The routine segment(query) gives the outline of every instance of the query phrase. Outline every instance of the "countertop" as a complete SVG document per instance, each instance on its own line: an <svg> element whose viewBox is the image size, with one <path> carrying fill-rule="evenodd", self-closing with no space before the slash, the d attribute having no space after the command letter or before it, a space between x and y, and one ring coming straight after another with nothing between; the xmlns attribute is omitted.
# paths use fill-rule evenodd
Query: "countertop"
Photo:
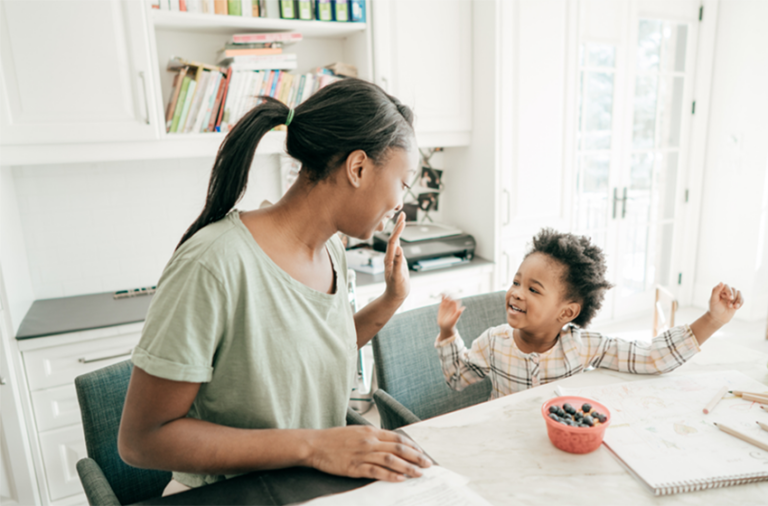
<svg viewBox="0 0 768 506"><path fill-rule="evenodd" d="M151 294L115 299L114 292L38 300L34 302L22 321L16 336L17 340L33 338L65 333L95 329L144 321L153 295Z"/></svg>
<svg viewBox="0 0 768 506"><path fill-rule="evenodd" d="M151 294L115 299L112 292L39 300L35 301L21 323L15 339L20 340L114 326L144 321L153 295ZM442 269L418 272L410 271L410 277L415 278L441 273L453 272L457 273L467 269L493 265L493 263L478 257L476 257L468 263ZM356 272L356 286L361 287L385 282L383 273L374 275Z"/></svg>

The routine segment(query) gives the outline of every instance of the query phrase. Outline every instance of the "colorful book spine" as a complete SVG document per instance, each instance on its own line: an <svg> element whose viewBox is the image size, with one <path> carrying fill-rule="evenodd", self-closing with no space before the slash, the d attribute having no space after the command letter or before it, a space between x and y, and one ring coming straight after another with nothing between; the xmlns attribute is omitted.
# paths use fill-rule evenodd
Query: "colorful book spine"
<svg viewBox="0 0 768 506"><path fill-rule="evenodd" d="M280 0L279 4L280 12L280 17L284 19L296 19L296 11L295 7L294 0Z"/></svg>
<svg viewBox="0 0 768 506"><path fill-rule="evenodd" d="M226 89L226 78L222 74L220 81L212 108L212 112L209 118L209 122L204 127L204 132L214 132L217 121L221 107L223 96Z"/></svg>
<svg viewBox="0 0 768 506"><path fill-rule="evenodd" d="M310 20L314 19L314 15L312 7L312 0L298 0L297 3L298 19L305 20Z"/></svg>
<svg viewBox="0 0 768 506"><path fill-rule="evenodd" d="M332 4L333 6L333 15L334 21L339 22L349 22L348 0L333 0Z"/></svg>
<svg viewBox="0 0 768 506"><path fill-rule="evenodd" d="M180 91L175 109L171 127L168 132L174 133L177 132L178 126L181 116L183 107L186 100L187 93L191 82L193 82L189 76L184 76L182 83L182 87Z"/></svg>
<svg viewBox="0 0 768 506"><path fill-rule="evenodd" d="M242 0L227 0L227 10L228 15L235 16L242 16Z"/></svg>
<svg viewBox="0 0 768 506"><path fill-rule="evenodd" d="M315 17L316 19L322 21L333 21L333 15L332 0L315 0L315 10L316 8Z"/></svg>
<svg viewBox="0 0 768 506"><path fill-rule="evenodd" d="M214 0L214 13L220 15L228 15L228 0Z"/></svg>
<svg viewBox="0 0 768 506"><path fill-rule="evenodd" d="M350 6L350 21L355 22L366 22L365 4L365 0L349 0Z"/></svg>
<svg viewBox="0 0 768 506"><path fill-rule="evenodd" d="M187 67L183 67L174 77L173 90L166 109L166 132L169 132L171 127L176 106L183 81L187 71Z"/></svg>
<svg viewBox="0 0 768 506"><path fill-rule="evenodd" d="M179 119L176 131L174 132L182 133L184 130L191 105L197 86L197 81L191 80L189 84Z"/></svg>
<svg viewBox="0 0 768 506"><path fill-rule="evenodd" d="M221 128L222 119L224 114L224 105L226 101L233 72L232 68L227 70L227 76L223 88L222 95L219 107L219 111L218 116L212 130L213 131L219 132Z"/></svg>
<svg viewBox="0 0 768 506"><path fill-rule="evenodd" d="M298 42L302 40L302 34L295 32L277 32L275 33L260 33L236 34L232 36L232 42L235 43L284 42Z"/></svg>

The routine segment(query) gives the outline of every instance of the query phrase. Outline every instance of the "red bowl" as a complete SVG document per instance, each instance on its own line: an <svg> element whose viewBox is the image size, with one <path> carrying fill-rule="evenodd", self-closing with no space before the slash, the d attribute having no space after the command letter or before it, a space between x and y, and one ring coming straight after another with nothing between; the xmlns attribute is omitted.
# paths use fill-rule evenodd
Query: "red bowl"
<svg viewBox="0 0 768 506"><path fill-rule="evenodd" d="M560 396L549 400L542 405L541 411L546 423L549 439L555 447L564 451L577 454L584 454L594 451L601 445L605 431L611 421L611 415L608 409L602 404L591 399L575 396ZM588 403L597 411L607 416L607 421L593 427L573 427L557 422L549 417L549 406L556 405L561 407L567 402L578 410L584 403Z"/></svg>

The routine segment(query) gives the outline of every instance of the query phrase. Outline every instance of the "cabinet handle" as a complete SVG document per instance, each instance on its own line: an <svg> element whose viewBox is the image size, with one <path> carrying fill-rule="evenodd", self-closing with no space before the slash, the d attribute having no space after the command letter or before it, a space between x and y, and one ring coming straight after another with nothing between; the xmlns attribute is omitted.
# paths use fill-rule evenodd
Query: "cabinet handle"
<svg viewBox="0 0 768 506"><path fill-rule="evenodd" d="M0 385L5 385L6 383L6 381L4 377L0 376Z"/></svg>
<svg viewBox="0 0 768 506"><path fill-rule="evenodd" d="M382 85L381 87L385 90L383 91L389 92L388 80L386 77L382 77L380 78Z"/></svg>
<svg viewBox="0 0 768 506"><path fill-rule="evenodd" d="M511 206L510 199L510 195L509 191L505 188L502 190L504 195L506 195L506 200L505 204L506 210L505 219L503 223L503 226L508 226L510 222L510 210Z"/></svg>
<svg viewBox="0 0 768 506"><path fill-rule="evenodd" d="M145 122L148 126L150 124L149 111L146 82L144 74L145 72L141 71L138 73L142 83L143 94L145 109Z"/></svg>
<svg viewBox="0 0 768 506"><path fill-rule="evenodd" d="M126 352L120 352L116 354L100 357L80 357L77 362L85 364L117 358L128 356L130 356L133 350L129 350Z"/></svg>
<svg viewBox="0 0 768 506"><path fill-rule="evenodd" d="M622 209L622 219L624 219L626 215L627 194L627 186L623 188Z"/></svg>

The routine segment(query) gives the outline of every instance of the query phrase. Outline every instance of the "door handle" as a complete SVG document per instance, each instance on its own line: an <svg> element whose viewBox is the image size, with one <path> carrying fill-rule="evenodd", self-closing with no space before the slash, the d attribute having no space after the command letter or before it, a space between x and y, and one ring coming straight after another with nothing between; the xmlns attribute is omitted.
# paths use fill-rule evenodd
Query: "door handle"
<svg viewBox="0 0 768 506"><path fill-rule="evenodd" d="M622 219L624 219L626 215L627 192L627 187L623 187L622 207Z"/></svg>
<svg viewBox="0 0 768 506"><path fill-rule="evenodd" d="M510 222L510 210L511 206L510 199L510 194L509 192L505 187L502 191L505 196L506 196L505 203L505 208L506 210L505 215L505 219L503 223L503 226L508 226Z"/></svg>
<svg viewBox="0 0 768 506"><path fill-rule="evenodd" d="M613 191L613 198L612 215L612 219L616 219L617 212L617 208L618 194L618 188L615 187Z"/></svg>

